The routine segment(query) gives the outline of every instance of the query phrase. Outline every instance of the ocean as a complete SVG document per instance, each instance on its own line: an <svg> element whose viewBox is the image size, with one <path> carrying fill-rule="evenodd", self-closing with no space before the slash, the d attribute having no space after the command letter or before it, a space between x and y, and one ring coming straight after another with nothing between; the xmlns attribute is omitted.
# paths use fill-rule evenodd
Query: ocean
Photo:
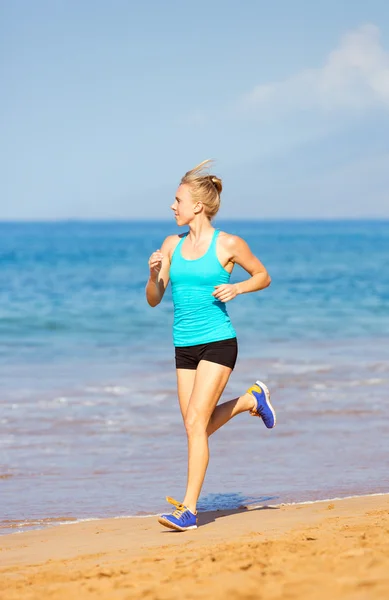
<svg viewBox="0 0 389 600"><path fill-rule="evenodd" d="M173 222L70 222L0 223L0 534L82 519L154 514L167 510L166 494L182 500L186 481L186 438L177 401L172 334L173 312L169 287L160 306L149 308L143 293L148 276L148 258L168 234L180 231ZM238 297L226 305L239 339L239 360L221 401L241 395L258 377L268 384L277 413L277 427L267 431L260 420L242 413L210 438L211 459L198 509L234 508L249 504L280 504L389 491L389 221L362 221L217 221L214 225L244 238L271 273L272 285L262 292ZM231 281L242 280L247 275L237 266Z"/></svg>

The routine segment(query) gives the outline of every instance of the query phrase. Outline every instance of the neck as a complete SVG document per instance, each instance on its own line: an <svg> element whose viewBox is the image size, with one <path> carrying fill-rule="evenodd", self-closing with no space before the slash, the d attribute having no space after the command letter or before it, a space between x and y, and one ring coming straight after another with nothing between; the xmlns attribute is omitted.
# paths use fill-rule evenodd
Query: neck
<svg viewBox="0 0 389 600"><path fill-rule="evenodd" d="M195 245L200 242L209 237L213 232L214 228L211 224L210 220L207 218L202 218L200 219L196 219L189 224L189 237L193 245Z"/></svg>

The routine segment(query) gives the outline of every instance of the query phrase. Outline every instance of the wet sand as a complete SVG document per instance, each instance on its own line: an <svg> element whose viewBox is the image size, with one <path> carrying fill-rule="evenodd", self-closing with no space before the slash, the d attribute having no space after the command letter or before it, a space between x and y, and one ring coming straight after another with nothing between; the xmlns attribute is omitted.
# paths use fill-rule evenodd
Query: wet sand
<svg viewBox="0 0 389 600"><path fill-rule="evenodd" d="M172 599L211 598L324 600L349 598L355 600L387 599L389 595L389 495L377 495L289 506L251 508L247 510L214 512L200 514L200 528L194 531L178 533L162 528L154 517L99 520L61 526L0 537L0 596L2 600L56 599L63 600L76 597L80 600L92 598L111 599Z"/></svg>

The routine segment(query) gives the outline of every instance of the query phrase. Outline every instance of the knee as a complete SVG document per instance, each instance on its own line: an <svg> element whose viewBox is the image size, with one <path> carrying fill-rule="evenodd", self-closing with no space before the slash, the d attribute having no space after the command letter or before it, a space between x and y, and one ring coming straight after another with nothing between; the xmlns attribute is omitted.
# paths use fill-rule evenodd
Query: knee
<svg viewBox="0 0 389 600"><path fill-rule="evenodd" d="M199 414L194 411L188 411L185 417L184 421L185 427L188 437L194 437L203 435L206 433L207 425L204 421Z"/></svg>

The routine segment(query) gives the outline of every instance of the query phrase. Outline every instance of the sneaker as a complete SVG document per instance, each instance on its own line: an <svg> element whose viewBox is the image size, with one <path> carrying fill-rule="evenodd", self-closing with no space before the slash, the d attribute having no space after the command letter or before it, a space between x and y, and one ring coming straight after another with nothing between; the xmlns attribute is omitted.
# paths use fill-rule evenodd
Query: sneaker
<svg viewBox="0 0 389 600"><path fill-rule="evenodd" d="M187 507L170 497L166 497L166 500L171 504L177 508L172 514L162 514L158 519L159 523L169 528L180 531L184 531L197 528L197 518L196 514L192 513Z"/></svg>
<svg viewBox="0 0 389 600"><path fill-rule="evenodd" d="M266 385L262 382L258 380L256 383L247 390L247 393L251 393L255 397L257 405L250 413L253 416L257 416L261 417L264 423L267 428L273 428L276 423L276 415L273 407L270 402L270 393Z"/></svg>

